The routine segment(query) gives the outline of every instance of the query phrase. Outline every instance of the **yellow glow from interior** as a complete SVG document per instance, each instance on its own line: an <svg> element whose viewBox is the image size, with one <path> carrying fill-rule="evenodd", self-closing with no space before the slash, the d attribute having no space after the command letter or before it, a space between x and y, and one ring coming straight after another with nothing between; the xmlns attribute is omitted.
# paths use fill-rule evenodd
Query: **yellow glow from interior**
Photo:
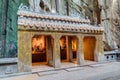
<svg viewBox="0 0 120 80"><path fill-rule="evenodd" d="M88 36L84 38L84 44L83 42L84 52L84 58L85 60L89 60L94 61L94 54L96 45L96 41L95 37Z"/></svg>
<svg viewBox="0 0 120 80"><path fill-rule="evenodd" d="M72 39L72 50L75 51L77 50L77 40L76 39Z"/></svg>
<svg viewBox="0 0 120 80"><path fill-rule="evenodd" d="M65 38L61 38L60 41L61 50L62 49L64 49L66 45L66 41Z"/></svg>
<svg viewBox="0 0 120 80"><path fill-rule="evenodd" d="M36 52L42 51L45 47L45 36L36 36L38 37L34 37L32 40L32 46L33 50L32 53L34 54Z"/></svg>

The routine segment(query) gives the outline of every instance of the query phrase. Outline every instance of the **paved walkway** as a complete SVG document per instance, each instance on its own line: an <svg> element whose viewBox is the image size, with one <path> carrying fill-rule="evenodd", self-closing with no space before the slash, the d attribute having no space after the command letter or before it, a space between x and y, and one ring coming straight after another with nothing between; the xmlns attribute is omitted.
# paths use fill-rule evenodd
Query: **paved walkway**
<svg viewBox="0 0 120 80"><path fill-rule="evenodd" d="M23 75L19 76L10 77L6 78L1 78L0 80L120 80L120 62L108 62L110 63L106 63L98 64L90 65L82 67L68 68L59 70L55 70L44 72L36 72L32 74Z"/></svg>

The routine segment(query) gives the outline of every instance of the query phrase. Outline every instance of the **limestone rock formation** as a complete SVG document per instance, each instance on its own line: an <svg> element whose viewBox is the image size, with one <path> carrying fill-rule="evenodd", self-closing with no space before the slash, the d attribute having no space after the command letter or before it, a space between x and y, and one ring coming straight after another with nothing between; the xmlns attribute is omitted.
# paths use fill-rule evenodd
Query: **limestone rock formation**
<svg viewBox="0 0 120 80"><path fill-rule="evenodd" d="M119 35L120 31L120 24L119 26L120 22L120 5L119 7L120 3L120 0L101 0L101 4L102 8L101 17L102 23L101 23L104 28L105 28L105 32L104 37L105 35L105 40L104 40L106 44L107 44L112 48L110 49L114 49L120 46L120 33Z"/></svg>
<svg viewBox="0 0 120 80"><path fill-rule="evenodd" d="M112 33L113 33L114 40L116 41L118 48L120 48L120 0L112 0L112 6L110 12L111 10L111 16L110 20L111 20L112 27L110 28Z"/></svg>
<svg viewBox="0 0 120 80"><path fill-rule="evenodd" d="M0 0L0 58L3 57L1 58L6 57L16 57L17 55L17 13L19 5L22 3L25 5L28 5L28 0Z"/></svg>
<svg viewBox="0 0 120 80"><path fill-rule="evenodd" d="M101 23L104 28L105 32L104 33L104 42L106 46L105 50L109 50L114 49L114 43L113 36L111 36L112 34L110 29L111 25L110 18L110 7L112 2L110 1L112 0L101 0L100 5L102 6L101 15ZM110 49L107 49L108 48Z"/></svg>

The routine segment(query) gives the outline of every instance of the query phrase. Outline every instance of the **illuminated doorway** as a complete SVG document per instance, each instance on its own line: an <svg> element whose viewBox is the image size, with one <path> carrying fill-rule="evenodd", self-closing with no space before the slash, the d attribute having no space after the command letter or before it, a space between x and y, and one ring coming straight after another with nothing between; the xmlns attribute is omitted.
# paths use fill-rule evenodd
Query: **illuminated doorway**
<svg viewBox="0 0 120 80"><path fill-rule="evenodd" d="M96 46L96 38L92 36L88 36L84 37L84 41L83 39L84 43L83 47L84 45L84 59L87 60L94 61L94 58Z"/></svg>
<svg viewBox="0 0 120 80"><path fill-rule="evenodd" d="M33 64L35 62L47 62L47 58L46 45L46 37L42 35L35 35L32 39L32 60Z"/></svg>
<svg viewBox="0 0 120 80"><path fill-rule="evenodd" d="M76 41L78 41L76 36L62 36L60 39L60 57L61 61L65 61L69 62L67 61L71 62L76 60L77 56L77 49L78 43L77 45L78 42Z"/></svg>
<svg viewBox="0 0 120 80"><path fill-rule="evenodd" d="M72 53L73 59L76 59L77 57L77 43L78 45L77 41L77 37L73 36L72 39Z"/></svg>
<svg viewBox="0 0 120 80"><path fill-rule="evenodd" d="M67 61L67 49L66 36L62 36L60 39L60 55L61 61Z"/></svg>
<svg viewBox="0 0 120 80"><path fill-rule="evenodd" d="M53 40L51 36L39 35L34 35L32 39L32 63L36 63L47 64L52 64L53 56Z"/></svg>

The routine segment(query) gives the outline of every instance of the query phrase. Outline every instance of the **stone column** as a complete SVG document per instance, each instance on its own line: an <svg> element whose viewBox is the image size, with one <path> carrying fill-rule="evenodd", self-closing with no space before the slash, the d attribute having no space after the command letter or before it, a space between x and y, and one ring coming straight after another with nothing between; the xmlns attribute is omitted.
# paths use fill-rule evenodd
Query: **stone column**
<svg viewBox="0 0 120 80"><path fill-rule="evenodd" d="M52 44L52 40L51 36L48 36L47 39L47 45L48 57L48 65L53 66L53 57Z"/></svg>
<svg viewBox="0 0 120 80"><path fill-rule="evenodd" d="M69 55L68 46L69 48L68 41L68 36L66 36L66 50L67 58L67 62L69 59Z"/></svg>
<svg viewBox="0 0 120 80"><path fill-rule="evenodd" d="M84 64L84 55L83 42L83 37L85 37L81 35L77 35L78 41L77 56L77 64L80 65Z"/></svg>
<svg viewBox="0 0 120 80"><path fill-rule="evenodd" d="M69 61L72 62L73 57L72 50L72 37L70 35L68 38L68 44L67 42L68 47L67 51L68 50L69 57Z"/></svg>
<svg viewBox="0 0 120 80"><path fill-rule="evenodd" d="M53 64L55 68L59 68L61 66L60 53L60 42L59 42L61 35L57 33L53 33L55 34L52 34L52 36L54 40L53 54Z"/></svg>
<svg viewBox="0 0 120 80"><path fill-rule="evenodd" d="M31 33L26 31L18 31L18 71L21 72L31 72L32 70L32 56L31 58L32 54L31 50L32 52L31 48L32 50L32 44L31 46L32 41L30 40L32 40Z"/></svg>
<svg viewBox="0 0 120 80"><path fill-rule="evenodd" d="M104 52L103 39L103 35L101 34L102 35L97 35L96 38L96 46L95 57L95 61L101 62L104 61Z"/></svg>

